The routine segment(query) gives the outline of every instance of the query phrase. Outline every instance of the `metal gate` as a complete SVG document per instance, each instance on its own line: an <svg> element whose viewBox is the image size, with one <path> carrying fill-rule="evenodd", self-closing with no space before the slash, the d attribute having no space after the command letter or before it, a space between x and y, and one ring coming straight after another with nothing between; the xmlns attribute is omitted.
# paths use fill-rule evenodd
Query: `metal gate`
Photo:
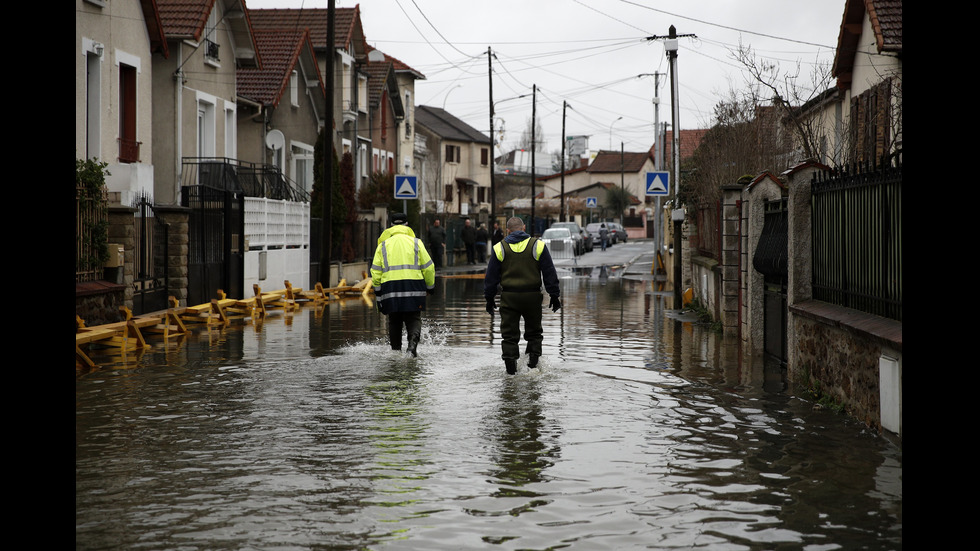
<svg viewBox="0 0 980 551"><path fill-rule="evenodd" d="M134 258L133 291L133 313L138 315L163 310L168 307L169 285L169 234L168 227L160 222L154 215L151 200L146 196L139 196L134 203L134 207L137 211L134 221Z"/></svg>
<svg viewBox="0 0 980 551"><path fill-rule="evenodd" d="M216 296L218 289L223 290L229 298L244 298L244 252L243 248L245 199L244 192L198 185L182 187L182 205L190 210L188 222L188 304L193 305L207 303Z"/></svg>
<svg viewBox="0 0 980 551"><path fill-rule="evenodd" d="M765 282L764 305L764 350L767 356L785 367L787 360L787 318L788 248L788 215L786 198L765 202L764 225L753 260L753 267L764 275Z"/></svg>

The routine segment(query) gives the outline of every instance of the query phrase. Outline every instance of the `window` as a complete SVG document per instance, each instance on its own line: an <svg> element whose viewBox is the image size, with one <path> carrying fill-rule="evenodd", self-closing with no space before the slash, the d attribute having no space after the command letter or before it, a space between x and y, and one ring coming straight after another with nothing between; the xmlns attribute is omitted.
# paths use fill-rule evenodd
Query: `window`
<svg viewBox="0 0 980 551"><path fill-rule="evenodd" d="M489 163L489 152L488 148L481 148L481 165L486 167Z"/></svg>
<svg viewBox="0 0 980 551"><path fill-rule="evenodd" d="M477 202L480 203L484 203L488 202L486 195L487 188L481 186L477 188L477 193L478 197Z"/></svg>
<svg viewBox="0 0 980 551"><path fill-rule="evenodd" d="M891 80L885 80L851 100L851 125L854 161L878 161L891 152Z"/></svg>
<svg viewBox="0 0 980 551"><path fill-rule="evenodd" d="M294 108L299 106L299 96L298 75L297 71L293 70L291 74L290 81L290 92L291 104Z"/></svg>
<svg viewBox="0 0 980 551"><path fill-rule="evenodd" d="M459 163L461 158L461 153L460 146L450 145L445 145L445 162L450 163Z"/></svg>
<svg viewBox="0 0 980 551"><path fill-rule="evenodd" d="M198 147L198 156L204 158L212 158L215 154L215 117L214 110L215 106L213 102L199 98L198 105L197 129Z"/></svg>
<svg viewBox="0 0 980 551"><path fill-rule="evenodd" d="M101 118L102 114L101 101L101 57L103 46L93 41L86 50L86 114L86 149L84 153L86 159L94 157L101 157Z"/></svg>
<svg viewBox="0 0 980 551"><path fill-rule="evenodd" d="M292 176L297 188L309 194L312 190L314 161L313 160L313 147L306 144L293 142L291 145L293 166L292 171Z"/></svg>
<svg viewBox="0 0 980 551"><path fill-rule="evenodd" d="M444 201L448 202L452 202L453 198L453 185L449 184L448 184L446 185L445 186L445 190Z"/></svg>
<svg viewBox="0 0 980 551"><path fill-rule="evenodd" d="M210 13L206 24L203 43L205 55L205 61L209 62L213 65L220 61L219 56L219 46L216 41L217 31L217 9L212 9Z"/></svg>
<svg viewBox="0 0 980 551"><path fill-rule="evenodd" d="M119 153L119 161L123 163L133 163L139 161L139 145L136 138L137 107L136 103L137 93L136 89L137 73L135 67L124 64L119 64L119 127L118 131Z"/></svg>
<svg viewBox="0 0 980 551"><path fill-rule="evenodd" d="M225 156L229 158L237 158L237 135L236 126L237 128L236 117L235 104L226 101L225 106L225 132L224 136L225 142Z"/></svg>

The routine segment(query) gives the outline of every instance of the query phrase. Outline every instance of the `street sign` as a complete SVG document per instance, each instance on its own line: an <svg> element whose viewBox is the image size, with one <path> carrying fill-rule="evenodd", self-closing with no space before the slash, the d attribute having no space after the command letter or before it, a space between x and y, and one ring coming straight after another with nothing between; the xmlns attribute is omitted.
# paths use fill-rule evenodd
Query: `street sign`
<svg viewBox="0 0 980 551"><path fill-rule="evenodd" d="M597 198L595 197L586 197L586 207L589 208L597 208Z"/></svg>
<svg viewBox="0 0 980 551"><path fill-rule="evenodd" d="M646 172L646 196L665 196L669 194L669 173L665 171L660 172Z"/></svg>
<svg viewBox="0 0 980 551"><path fill-rule="evenodd" d="M401 175L396 175L394 180L395 186L394 195L395 193L395 199L418 199L417 176Z"/></svg>

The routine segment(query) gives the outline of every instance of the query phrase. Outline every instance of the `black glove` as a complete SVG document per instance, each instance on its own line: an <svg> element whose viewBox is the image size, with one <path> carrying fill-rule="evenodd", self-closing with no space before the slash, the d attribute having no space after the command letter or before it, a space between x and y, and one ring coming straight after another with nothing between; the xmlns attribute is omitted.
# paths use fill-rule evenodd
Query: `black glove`
<svg viewBox="0 0 980 551"><path fill-rule="evenodd" d="M558 296L552 295L550 301L549 306L553 312L557 312L562 306L561 302Z"/></svg>
<svg viewBox="0 0 980 551"><path fill-rule="evenodd" d="M496 307L495 302L493 297L488 297L490 298L486 298L486 309L487 313L493 315Z"/></svg>
<svg viewBox="0 0 980 551"><path fill-rule="evenodd" d="M427 289L426 292L429 295L434 295L435 293L435 289L433 288L429 289Z"/></svg>

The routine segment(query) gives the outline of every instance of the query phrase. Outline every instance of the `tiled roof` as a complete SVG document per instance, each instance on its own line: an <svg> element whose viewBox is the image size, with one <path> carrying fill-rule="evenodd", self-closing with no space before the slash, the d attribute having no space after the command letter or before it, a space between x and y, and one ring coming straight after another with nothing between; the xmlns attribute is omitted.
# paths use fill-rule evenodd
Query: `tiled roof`
<svg viewBox="0 0 980 551"><path fill-rule="evenodd" d="M617 173L621 172L634 173L641 171L646 161L652 159L650 152L626 152L601 150L598 154L588 168L588 173Z"/></svg>
<svg viewBox="0 0 980 551"><path fill-rule="evenodd" d="M837 52L833 67L833 73L838 79L838 86L845 88L850 86L851 74L865 15L869 17L875 34L874 39L879 52L891 52L901 54L903 37L902 24L902 0L846 0L838 39Z"/></svg>
<svg viewBox="0 0 980 551"><path fill-rule="evenodd" d="M266 105L277 105L288 84L290 75L295 67L302 48L309 47L308 36L305 30L282 31L267 30L255 30L253 33L262 58L262 69L243 68L237 71L237 90L239 95Z"/></svg>
<svg viewBox="0 0 980 551"><path fill-rule="evenodd" d="M249 12L253 27L257 29L308 29L314 50L326 50L328 18L328 10L324 8L305 8L303 9L254 9ZM346 48L349 43L357 37L357 27L360 23L359 6L352 8L335 8L335 25L334 30L335 48Z"/></svg>
<svg viewBox="0 0 980 551"><path fill-rule="evenodd" d="M891 51L902 52L903 31L902 22L902 0L867 0L866 5L872 25L875 30L876 39L879 51Z"/></svg>
<svg viewBox="0 0 980 551"><path fill-rule="evenodd" d="M708 131L707 129L694 129L684 130L682 129L679 136L680 146L680 157L682 161L689 159L694 153ZM673 134L672 130L666 130L664 140L664 160L669 167L672 163L672 154Z"/></svg>
<svg viewBox="0 0 980 551"><path fill-rule="evenodd" d="M382 52L386 60L392 63L393 68L397 72L410 72L418 79L425 79L425 76L421 73L398 59ZM368 53L377 49L372 46L368 45L367 48Z"/></svg>
<svg viewBox="0 0 980 551"><path fill-rule="evenodd" d="M376 107L388 81L389 72L393 69L392 63L385 61L381 62L373 61L366 64L362 69L368 74L368 100L371 107Z"/></svg>
<svg viewBox="0 0 980 551"><path fill-rule="evenodd" d="M441 108L422 105L415 108L416 123L424 126L441 138L449 140L490 144L490 138Z"/></svg>
<svg viewBox="0 0 980 551"><path fill-rule="evenodd" d="M191 39L196 41L200 40L206 22L216 0L156 0L162 25L167 38Z"/></svg>

